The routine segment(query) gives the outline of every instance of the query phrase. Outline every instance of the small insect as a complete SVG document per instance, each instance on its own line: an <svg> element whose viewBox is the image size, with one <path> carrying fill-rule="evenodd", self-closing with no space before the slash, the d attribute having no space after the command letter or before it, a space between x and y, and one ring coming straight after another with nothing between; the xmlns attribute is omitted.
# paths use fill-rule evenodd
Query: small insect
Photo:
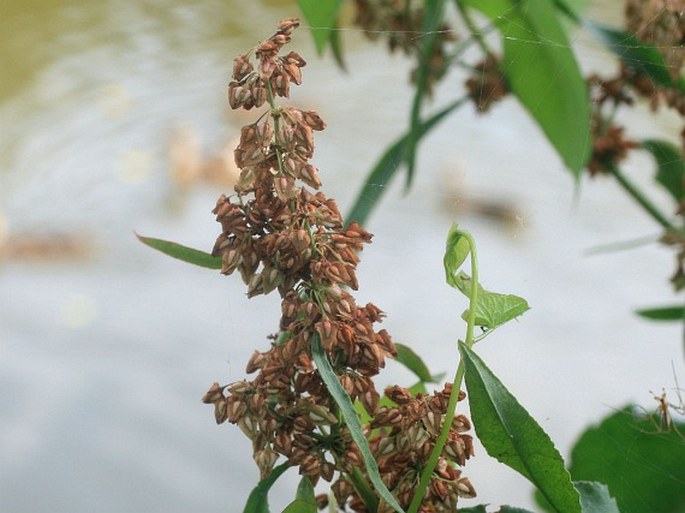
<svg viewBox="0 0 685 513"><path fill-rule="evenodd" d="M677 422L674 423L672 413L674 412L681 416L685 416L685 404L681 395L681 390L678 383L677 377L675 373L675 369L673 369L676 387L674 389L678 398L678 403L674 403L669 401L666 391L662 388L662 393L658 395L650 391L655 401L657 401L658 405L653 415L645 416L649 418L656 429L655 433L669 433L674 432L685 441L685 434L681 432Z"/></svg>

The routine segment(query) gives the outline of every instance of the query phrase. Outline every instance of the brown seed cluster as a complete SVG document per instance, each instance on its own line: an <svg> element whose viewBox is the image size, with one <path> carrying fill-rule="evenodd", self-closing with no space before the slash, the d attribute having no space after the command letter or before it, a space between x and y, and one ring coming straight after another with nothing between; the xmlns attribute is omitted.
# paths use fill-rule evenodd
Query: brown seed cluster
<svg viewBox="0 0 685 513"><path fill-rule="evenodd" d="M425 16L424 3L411 0L402 1L392 0L355 0L356 12L355 24L362 28L369 39L376 40L381 36L385 37L390 51L400 50L406 55L420 55L422 50L424 20ZM448 55L451 44L457 40L455 31L447 24L443 24L438 33L430 55L428 57L427 94L432 94L433 85L439 81L446 73L449 65ZM415 81L417 77L416 69L411 72L411 80Z"/></svg>
<svg viewBox="0 0 685 513"><path fill-rule="evenodd" d="M662 56L672 79L676 80L681 76L685 61L685 0L628 0L626 4L626 19L627 31L635 36L640 41L653 45ZM680 87L655 83L642 69L622 65L618 79L637 96L647 99L654 111L660 106L665 105L675 110L681 115L685 115L685 94Z"/></svg>
<svg viewBox="0 0 685 513"><path fill-rule="evenodd" d="M599 109L596 108L591 120L592 151L590 159L586 165L589 172L592 176L609 173L611 168L615 166L626 158L630 150L638 147L640 145L635 141L624 136L624 127L618 125L602 117Z"/></svg>
<svg viewBox="0 0 685 513"><path fill-rule="evenodd" d="M356 268L363 245L371 241L371 235L355 222L345 226L335 202L316 190L321 186L317 169L310 163L314 150L313 132L323 130L326 125L316 112L275 105L276 96L288 97L290 83L301 83L304 60L293 51L282 57L278 55L299 23L294 18L282 21L275 35L235 61L228 97L232 107L250 109L268 103L269 110L243 129L234 158L242 173L232 196L221 195L214 210L221 229L212 254L221 257L223 275L238 271L246 284L248 297L277 290L282 300L279 330L267 351L254 351L245 371L255 377L224 385L214 383L202 400L213 405L217 423L235 423L252 442L254 459L263 478L269 474L280 457L315 483L321 478L330 482L337 501L360 513L367 511L348 476L365 469L361 454L313 362L311 347L313 339L318 339L346 393L365 409L371 421L365 428L370 445L381 463L381 475L389 487L404 502L411 499L420 467L427 458L444 418L449 388L432 396L411 394L398 386L386 392L386 404L382 406L373 379L397 351L388 333L375 327L384 315L374 304L359 306L347 289L358 289ZM458 470L473 453L467 418L458 415L421 511L450 511L459 496L474 496L473 488Z"/></svg>
<svg viewBox="0 0 685 513"><path fill-rule="evenodd" d="M685 0L627 0L626 7L627 30L641 41L647 42L656 47L663 57L673 79L677 79L685 63L685 52L683 48L685 44Z"/></svg>
<svg viewBox="0 0 685 513"><path fill-rule="evenodd" d="M505 97L509 92L509 88L505 77L500 68L499 58L492 54L488 54L485 59L474 67L474 72L467 80L465 84L467 91L475 106L478 113L484 113L488 111L492 105Z"/></svg>

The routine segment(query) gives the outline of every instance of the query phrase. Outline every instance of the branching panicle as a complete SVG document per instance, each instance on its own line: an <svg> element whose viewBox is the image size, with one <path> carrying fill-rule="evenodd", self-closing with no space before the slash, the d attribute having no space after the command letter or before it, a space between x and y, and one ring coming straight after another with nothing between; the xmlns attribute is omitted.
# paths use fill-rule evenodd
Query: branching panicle
<svg viewBox="0 0 685 513"><path fill-rule="evenodd" d="M315 335L325 351L345 392L365 409L371 420L365 435L378 462L382 479L404 508L412 501L420 470L429 457L445 418L450 386L438 393L413 395L398 386L386 391L387 404L382 407L373 379L385 365L385 358L396 356L396 348L387 332L374 328L384 315L375 305L358 306L346 288L358 290L356 268L363 245L370 242L372 235L355 222L346 227L335 202L316 190L321 186L317 168L309 162L314 152L313 132L326 128L318 113L275 104L275 97L288 97L290 84L301 84L304 61L296 52L278 55L299 23L295 18L282 21L277 32L250 52L235 58L228 96L231 107L249 109L269 103L269 110L253 123L243 127L234 160L242 172L233 196L221 195L213 211L222 227L211 255L221 257L223 275L238 271L246 284L249 297L277 290L281 297L280 331L266 352L255 351L245 370L256 377L222 386L215 382L202 400L214 405L216 423L234 422L252 442L254 459L263 477L268 476L281 456L315 483L321 478L331 482L335 500L357 512L368 511L351 476L365 476L363 459L312 359L311 344ZM474 453L471 437L463 433L471 427L464 415L457 415L425 499L426 511L452 511L458 497L476 495L471 485L458 468ZM381 499L378 511L389 511L389 506Z"/></svg>

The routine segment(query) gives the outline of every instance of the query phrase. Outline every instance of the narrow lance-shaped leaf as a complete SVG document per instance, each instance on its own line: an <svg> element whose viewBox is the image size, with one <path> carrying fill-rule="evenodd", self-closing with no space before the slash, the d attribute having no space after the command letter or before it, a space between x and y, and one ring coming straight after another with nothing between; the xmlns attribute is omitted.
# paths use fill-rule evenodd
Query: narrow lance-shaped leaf
<svg viewBox="0 0 685 513"><path fill-rule="evenodd" d="M550 0L493 0L486 2L479 0L465 0L465 4L479 10L489 17L502 33L503 43L502 70L512 91L537 122L568 168L578 177L590 155L590 145L587 137L590 127L590 104L587 88L565 32L558 18L558 11Z"/></svg>
<svg viewBox="0 0 685 513"><path fill-rule="evenodd" d="M588 20L584 20L584 26L590 30L612 52L628 67L646 74L658 84L668 86L673 84L668 68L660 52L651 44L639 41L635 35L608 27Z"/></svg>
<svg viewBox="0 0 685 513"><path fill-rule="evenodd" d="M405 513L402 508L381 479L377 464L362 431L361 423L349 396L340 383L321 345L318 333L314 333L311 344L312 355L321 378L333 398L336 402L350 432L350 436L357 445L363 458L368 475L378 494L394 509L399 513Z"/></svg>
<svg viewBox="0 0 685 513"><path fill-rule="evenodd" d="M252 491L249 496L245 507L242 513L268 513L270 512L268 504L268 492L277 479L290 467L286 462L277 466L272 470L270 475L260 481L256 487Z"/></svg>
<svg viewBox="0 0 685 513"><path fill-rule="evenodd" d="M405 158L407 165L407 172L405 186L406 190L411 186L414 174L420 119L422 103L428 92L429 85L428 81L431 68L433 64L432 58L442 22L445 2L444 0L424 0L424 16L421 34L421 43L419 48L418 63L416 74L416 88L412 104L408 137L405 149Z"/></svg>
<svg viewBox="0 0 685 513"><path fill-rule="evenodd" d="M308 477L304 476L300 481L297 490L295 500L288 505L283 511L282 513L317 513L317 508L314 488Z"/></svg>
<svg viewBox="0 0 685 513"><path fill-rule="evenodd" d="M669 142L656 140L646 140L641 143L642 148L650 152L657 162L656 180L669 192L676 202L681 202L685 197L685 163L681 150L677 147Z"/></svg>
<svg viewBox="0 0 685 513"><path fill-rule="evenodd" d="M309 25L318 53L322 54L327 42L329 41L331 31L335 29L336 23L336 17L340 7L342 4L342 0L297 0L298 5L305 19Z"/></svg>
<svg viewBox="0 0 685 513"><path fill-rule="evenodd" d="M332 52L334 59L338 65L343 71L347 71L347 67L344 58L342 45L340 36L340 32L339 27L337 21L336 21L333 28L330 32L329 40L331 47Z"/></svg>
<svg viewBox="0 0 685 513"><path fill-rule="evenodd" d="M683 321L685 318L685 307L676 305L675 306L661 307L636 310L638 315L647 319L659 321Z"/></svg>
<svg viewBox="0 0 685 513"><path fill-rule="evenodd" d="M346 218L347 222L355 221L364 225L374 207L387 188L396 173L404 161L405 149L409 135L404 135L387 149L369 174L350 211ZM425 135L449 114L458 108L466 102L466 97L454 102L438 112L420 124L414 134L417 141Z"/></svg>
<svg viewBox="0 0 685 513"><path fill-rule="evenodd" d="M185 262L211 269L222 269L222 259L219 257L215 257L210 254L203 251L184 246L174 242L143 236L136 234L137 238L145 244L167 255Z"/></svg>
<svg viewBox="0 0 685 513"><path fill-rule="evenodd" d="M395 343L397 354L395 360L403 365L417 376L421 382L436 382L435 377L431 375L429 370L421 358L409 347L403 344Z"/></svg>
<svg viewBox="0 0 685 513"><path fill-rule="evenodd" d="M549 437L478 356L461 341L458 348L465 368L465 380L472 418L479 439L490 455L520 473L534 484L559 513L582 513L579 495L573 486L569 474L564 467L563 459L553 444Z"/></svg>

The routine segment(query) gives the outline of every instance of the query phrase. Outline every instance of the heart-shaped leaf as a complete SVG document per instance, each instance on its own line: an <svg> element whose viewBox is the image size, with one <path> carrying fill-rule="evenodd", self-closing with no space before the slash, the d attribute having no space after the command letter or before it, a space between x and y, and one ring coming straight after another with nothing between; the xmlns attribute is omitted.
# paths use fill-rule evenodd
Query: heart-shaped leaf
<svg viewBox="0 0 685 513"><path fill-rule="evenodd" d="M475 324L487 329L492 330L521 315L530 309L526 300L522 297L511 294L503 294L488 291L479 286L476 304L475 315ZM453 286L459 290L468 297L470 293L472 282L471 278L463 271L453 276ZM461 314L463 319L468 321L469 310L468 309Z"/></svg>

